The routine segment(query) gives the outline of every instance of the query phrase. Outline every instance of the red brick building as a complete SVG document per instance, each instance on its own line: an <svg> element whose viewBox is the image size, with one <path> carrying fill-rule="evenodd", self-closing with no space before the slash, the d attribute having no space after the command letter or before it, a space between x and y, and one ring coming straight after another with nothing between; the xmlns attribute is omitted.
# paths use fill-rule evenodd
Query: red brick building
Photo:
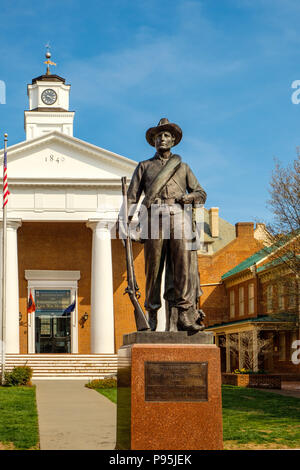
<svg viewBox="0 0 300 470"><path fill-rule="evenodd" d="M245 353L251 357L250 366L255 370L264 370L269 372L299 374L300 367L294 354L298 346L296 342L299 338L299 289L294 273L285 262L286 251L278 250L274 246L261 249L222 275L222 284L225 294L226 312L221 322L217 321L207 329L214 332L217 344L221 346L222 370L228 372L245 367Z"/></svg>

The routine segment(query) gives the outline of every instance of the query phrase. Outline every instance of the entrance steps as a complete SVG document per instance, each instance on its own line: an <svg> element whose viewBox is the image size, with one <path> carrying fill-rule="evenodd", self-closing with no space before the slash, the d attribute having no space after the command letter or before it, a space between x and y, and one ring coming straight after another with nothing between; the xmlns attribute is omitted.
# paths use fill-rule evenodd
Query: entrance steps
<svg viewBox="0 0 300 470"><path fill-rule="evenodd" d="M6 354L6 370L10 371L17 366L30 366L33 370L33 375L32 379L70 379L72 380L77 379L86 380L99 379L117 374L117 354Z"/></svg>

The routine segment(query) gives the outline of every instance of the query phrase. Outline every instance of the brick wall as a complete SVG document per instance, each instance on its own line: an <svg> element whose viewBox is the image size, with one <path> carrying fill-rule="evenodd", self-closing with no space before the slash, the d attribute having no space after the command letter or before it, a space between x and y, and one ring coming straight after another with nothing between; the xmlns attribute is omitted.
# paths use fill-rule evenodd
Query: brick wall
<svg viewBox="0 0 300 470"><path fill-rule="evenodd" d="M236 374L222 373L222 383L228 385L234 385L242 387L253 387L275 389L281 389L281 375L255 374Z"/></svg>
<svg viewBox="0 0 300 470"><path fill-rule="evenodd" d="M123 343L123 335L131 332L136 331L134 316L134 310L128 295L124 295L124 292L127 285L126 259L125 254L125 250L122 244L121 240L112 240L112 251L113 273L114 297L115 329L115 334L116 352ZM143 245L137 243L133 243L133 251L135 272L137 281L140 288L141 296L139 300L142 307L144 310L145 290L144 257L143 250Z"/></svg>
<svg viewBox="0 0 300 470"><path fill-rule="evenodd" d="M210 256L206 255L199 255L198 260L200 275L200 279L201 285L221 282L221 276L241 262L262 248L262 242L254 238L254 223L236 223L236 233L237 237L216 253ZM211 325L229 320L229 302L227 293L224 284L213 286L202 286L203 294L200 299L200 305L206 314L206 324Z"/></svg>
<svg viewBox="0 0 300 470"><path fill-rule="evenodd" d="M89 318L82 329L80 324L78 328L79 353L90 353L90 285L91 265L92 231L86 227L84 223L30 223L24 222L18 231L19 294L20 296L20 311L22 314L22 321L20 327L20 353L27 353L27 282L25 279L25 270L79 270L81 274L81 278L78 282L78 320L86 311L89 315Z"/></svg>
<svg viewBox="0 0 300 470"><path fill-rule="evenodd" d="M20 311L22 315L22 320L20 324L20 353L28 353L27 306L27 281L25 277L25 270L79 270L81 275L78 285L78 321L87 312L89 316L83 327L78 324L78 351L82 354L90 354L90 293L91 271L92 231L86 227L85 223L28 223L24 222L18 231L19 282L20 304ZM115 337L116 352L122 343L123 334L135 331L135 325L133 308L128 295L123 295L126 287L126 261L124 248L120 240L112 240L113 283L114 291ZM144 303L144 287L145 283L143 246L133 242L133 249L136 275L142 295L140 300L142 307Z"/></svg>

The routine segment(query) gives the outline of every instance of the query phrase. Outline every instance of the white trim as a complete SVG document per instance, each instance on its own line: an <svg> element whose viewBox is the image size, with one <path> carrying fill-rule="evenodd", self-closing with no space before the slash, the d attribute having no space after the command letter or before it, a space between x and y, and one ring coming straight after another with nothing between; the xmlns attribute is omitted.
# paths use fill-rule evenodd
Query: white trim
<svg viewBox="0 0 300 470"><path fill-rule="evenodd" d="M271 313L273 310L274 299L273 298L274 293L273 284L268 284L266 290L266 301L267 313Z"/></svg>
<svg viewBox="0 0 300 470"><path fill-rule="evenodd" d="M75 188L78 186L83 187L93 187L110 189L121 188L120 178L100 178L96 179L78 178L73 177L67 178L60 177L54 178L33 177L29 179L30 178L16 177L9 177L8 180L10 186L32 186L36 187L39 186L70 187ZM130 177L127 178L130 180ZM2 182L1 185L2 188Z"/></svg>
<svg viewBox="0 0 300 470"><path fill-rule="evenodd" d="M255 310L255 291L254 282L248 284L248 314L254 314Z"/></svg>
<svg viewBox="0 0 300 470"><path fill-rule="evenodd" d="M232 288L229 292L230 310L230 318L234 318L235 316L235 290L233 289Z"/></svg>
<svg viewBox="0 0 300 470"><path fill-rule="evenodd" d="M49 281L55 281L60 282L61 280L68 281L78 281L80 278L80 271L73 271L53 270L25 270L25 280L33 280L40 281L44 280Z"/></svg>
<svg viewBox="0 0 300 470"><path fill-rule="evenodd" d="M25 116L37 117L62 117L69 117L69 116L73 117L75 116L75 112L66 110L62 112L58 111L59 112L45 112L45 110L41 116L41 111L28 110L30 111L25 111ZM49 125L54 125L51 123L49 123ZM38 138L40 136L39 134Z"/></svg>
<svg viewBox="0 0 300 470"><path fill-rule="evenodd" d="M244 286L240 286L239 289L239 308L238 312L239 316L244 316L245 312L245 290Z"/></svg>
<svg viewBox="0 0 300 470"><path fill-rule="evenodd" d="M54 289L52 290L59 289L76 289L77 287L77 281L59 281L35 280L32 280L28 281L28 288L35 289L35 288L44 289L50 289L48 290Z"/></svg>
<svg viewBox="0 0 300 470"><path fill-rule="evenodd" d="M220 285L224 283L222 282L214 282L216 283L212 283L200 284L200 287L211 286Z"/></svg>

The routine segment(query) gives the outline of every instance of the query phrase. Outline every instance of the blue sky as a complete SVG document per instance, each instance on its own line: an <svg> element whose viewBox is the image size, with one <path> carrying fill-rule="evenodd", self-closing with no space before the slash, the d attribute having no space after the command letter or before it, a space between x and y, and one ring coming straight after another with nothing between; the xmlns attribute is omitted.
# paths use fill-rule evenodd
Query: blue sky
<svg viewBox="0 0 300 470"><path fill-rule="evenodd" d="M77 137L138 161L151 157L154 152L144 138L146 129L156 124L162 116L179 124L183 130L183 140L175 149L192 168L208 195L206 207L219 206L221 216L232 223L255 220L267 221L272 218L266 207L268 185L276 156L285 166L296 157L296 147L300 145L300 106L292 103L292 82L300 78L300 2L296 0L154 0L88 0L40 1L0 0L0 79L6 82L6 104L0 105L0 133L8 132L10 145L24 140L23 111L28 108L26 84L45 71L44 59L45 45L50 40L53 61L58 63L54 72L64 77L71 86L70 110L76 110L74 132Z"/></svg>

